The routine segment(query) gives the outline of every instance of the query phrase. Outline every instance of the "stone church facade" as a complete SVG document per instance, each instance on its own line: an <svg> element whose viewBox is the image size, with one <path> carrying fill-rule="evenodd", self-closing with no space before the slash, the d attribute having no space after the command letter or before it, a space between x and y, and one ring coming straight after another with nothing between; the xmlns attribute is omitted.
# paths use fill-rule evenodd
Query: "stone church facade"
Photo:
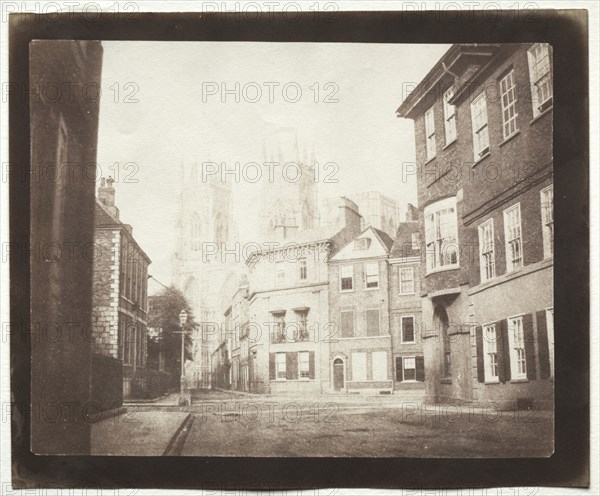
<svg viewBox="0 0 600 496"><path fill-rule="evenodd" d="M191 363L186 364L186 374L187 386L191 388L209 387L210 382L210 354L218 340L218 330L222 316L218 311L218 297L221 286L229 274L237 271L235 256L226 255L227 250L233 250L237 237L232 211L232 197L231 184L223 181L218 175L202 176L202 162L190 163L182 163L180 167L180 181L181 185L177 223L177 244L173 259L173 278L175 286L179 288L189 301L196 321L200 325L193 332L193 359Z"/></svg>

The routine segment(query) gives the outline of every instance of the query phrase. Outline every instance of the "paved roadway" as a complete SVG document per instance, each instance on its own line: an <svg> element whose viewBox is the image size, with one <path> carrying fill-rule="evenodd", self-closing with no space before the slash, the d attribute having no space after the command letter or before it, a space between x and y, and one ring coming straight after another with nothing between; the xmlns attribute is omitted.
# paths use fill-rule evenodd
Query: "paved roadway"
<svg viewBox="0 0 600 496"><path fill-rule="evenodd" d="M274 456L433 457L531 457L550 456L553 451L553 418L549 411L498 411L462 406L424 405L418 397L378 396L373 397L339 396L295 396L243 395L221 392L212 392L194 396L193 405L180 409L192 413L193 421L181 437L177 454L196 456Z"/></svg>

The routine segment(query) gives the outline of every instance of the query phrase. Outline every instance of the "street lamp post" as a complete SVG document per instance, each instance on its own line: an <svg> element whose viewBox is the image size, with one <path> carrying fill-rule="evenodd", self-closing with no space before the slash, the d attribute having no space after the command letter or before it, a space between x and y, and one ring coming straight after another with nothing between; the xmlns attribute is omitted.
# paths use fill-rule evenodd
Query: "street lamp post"
<svg viewBox="0 0 600 496"><path fill-rule="evenodd" d="M185 325L187 321L188 316L186 311L182 310L179 315L179 319L181 327L181 334L182 338L181 343L181 367L180 390L180 404L185 404L185 371L184 367L185 363Z"/></svg>

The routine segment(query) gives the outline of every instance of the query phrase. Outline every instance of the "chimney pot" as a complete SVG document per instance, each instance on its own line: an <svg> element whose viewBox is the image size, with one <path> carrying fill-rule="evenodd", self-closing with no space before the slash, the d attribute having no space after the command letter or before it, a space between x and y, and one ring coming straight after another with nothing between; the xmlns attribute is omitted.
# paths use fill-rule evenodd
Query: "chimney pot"
<svg viewBox="0 0 600 496"><path fill-rule="evenodd" d="M110 176L107 178L109 179L101 178L101 184L98 191L98 199L107 209L114 218L118 220L119 216L119 211L115 204L115 190L113 186L115 180Z"/></svg>

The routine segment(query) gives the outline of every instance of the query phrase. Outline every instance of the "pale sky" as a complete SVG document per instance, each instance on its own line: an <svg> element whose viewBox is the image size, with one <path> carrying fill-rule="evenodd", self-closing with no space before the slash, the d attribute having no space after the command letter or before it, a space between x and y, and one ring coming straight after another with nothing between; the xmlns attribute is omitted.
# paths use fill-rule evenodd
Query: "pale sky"
<svg viewBox="0 0 600 496"><path fill-rule="evenodd" d="M174 250L178 191L178 171L181 160L226 162L229 168L261 160L263 140L280 128L289 129L309 151L314 147L318 163L335 162L339 167L334 184L317 183L319 198L377 190L398 200L403 207L408 202L416 203L416 180L402 181L402 162L414 162L414 134L412 122L396 117L395 111L404 98L402 92L404 83L418 83L446 51L450 45L413 45L333 43L182 42L103 41L104 53L101 90L98 163L103 176L116 175L115 163L120 164L116 184L116 201L123 222L131 224L136 239L153 261L148 272L165 284L171 284L171 256ZM249 206L255 201L259 186L242 179L241 183L234 185L234 212L242 240L252 231L253 215ZM223 103L221 91L223 82L232 92ZM240 102L235 101L235 83L239 85ZM149 294L161 288L150 281ZM338 102L325 102L327 95Z"/></svg>

